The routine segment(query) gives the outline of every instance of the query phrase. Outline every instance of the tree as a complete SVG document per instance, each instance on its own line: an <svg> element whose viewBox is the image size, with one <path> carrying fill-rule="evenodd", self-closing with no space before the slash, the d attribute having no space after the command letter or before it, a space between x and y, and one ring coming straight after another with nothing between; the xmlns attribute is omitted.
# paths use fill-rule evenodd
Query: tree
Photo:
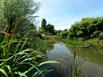
<svg viewBox="0 0 103 77"><path fill-rule="evenodd" d="M28 26L31 25L33 22L30 21L30 16L31 16L36 13L39 7L38 3L37 3L32 0L3 0L1 1L0 1L2 5L2 7L0 7L0 12L2 13L0 17L0 19L2 22L1 23L3 24L0 24L0 28L2 28L3 26L3 28L7 27L6 32L11 35L13 33L18 33L16 32L20 33L21 36L28 32L28 28L32 29L31 28L31 27ZM32 27L34 27L33 25Z"/></svg>
<svg viewBox="0 0 103 77"><path fill-rule="evenodd" d="M41 23L41 32L47 34L55 34L55 32L54 25L50 24L47 24L47 23L46 19L43 19Z"/></svg>
<svg viewBox="0 0 103 77"><path fill-rule="evenodd" d="M55 35L55 30L53 25L52 24L48 24L46 27L46 32L53 35L54 33Z"/></svg>
<svg viewBox="0 0 103 77"><path fill-rule="evenodd" d="M60 33L60 38L65 39L67 39L68 33L67 29L66 31L65 29L64 31Z"/></svg>
<svg viewBox="0 0 103 77"><path fill-rule="evenodd" d="M47 23L46 19L43 19L41 23L41 28L42 32L46 32L46 27Z"/></svg>
<svg viewBox="0 0 103 77"><path fill-rule="evenodd" d="M99 35L100 32L103 32L103 17L98 17L96 18L84 18L79 22L77 22L74 24L72 26L69 30L69 34L68 34L71 39L76 38L90 39L93 38L100 38L98 37L102 38L102 33Z"/></svg>

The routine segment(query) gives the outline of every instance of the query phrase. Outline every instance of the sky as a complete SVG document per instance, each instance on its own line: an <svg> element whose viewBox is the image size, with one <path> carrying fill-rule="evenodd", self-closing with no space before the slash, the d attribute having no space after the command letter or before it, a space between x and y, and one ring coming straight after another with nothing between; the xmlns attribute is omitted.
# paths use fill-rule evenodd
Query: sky
<svg viewBox="0 0 103 77"><path fill-rule="evenodd" d="M70 28L72 24L81 20L81 18L88 17L98 17L103 16L103 0L38 0L41 2L40 9L38 12L40 22L44 17L46 19L48 23L53 24L56 30L62 30Z"/></svg>

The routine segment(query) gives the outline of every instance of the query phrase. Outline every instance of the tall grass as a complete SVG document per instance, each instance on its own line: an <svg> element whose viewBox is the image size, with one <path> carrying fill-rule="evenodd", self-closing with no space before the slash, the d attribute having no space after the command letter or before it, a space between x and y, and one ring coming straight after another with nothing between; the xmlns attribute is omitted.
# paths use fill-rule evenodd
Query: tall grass
<svg viewBox="0 0 103 77"><path fill-rule="evenodd" d="M77 56L75 51L74 54L71 60L70 59L66 72L65 70L66 77L89 77L89 76L85 67L85 65L86 59L82 59Z"/></svg>
<svg viewBox="0 0 103 77"><path fill-rule="evenodd" d="M83 69L84 71L83 66L84 61L80 62L77 57L76 54L76 52L74 52L74 56L72 62L71 60L70 71L70 77L86 77L84 76L83 75Z"/></svg>
<svg viewBox="0 0 103 77"><path fill-rule="evenodd" d="M17 38L18 33L14 33L10 36L5 35L7 34L0 35L0 77L43 77L44 75L48 70L44 68L38 68L42 65L46 63L58 63L54 61L49 62L45 62L41 63L43 61L45 61L45 56L43 51L45 51L46 47L46 46L40 39L36 37L35 32L36 31L31 31L31 32L24 35L22 35L22 37Z"/></svg>

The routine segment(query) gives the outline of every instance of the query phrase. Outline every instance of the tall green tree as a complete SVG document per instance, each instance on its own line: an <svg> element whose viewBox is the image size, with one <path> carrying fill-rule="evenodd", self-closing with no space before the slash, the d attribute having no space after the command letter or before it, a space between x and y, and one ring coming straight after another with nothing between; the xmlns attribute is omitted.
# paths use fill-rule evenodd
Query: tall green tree
<svg viewBox="0 0 103 77"><path fill-rule="evenodd" d="M36 13L39 7L39 4L38 3L33 1L34 0L0 0L0 6L1 4L0 10L1 14L0 15L0 22L1 20L0 25L0 29L3 28L7 27L6 30L6 31L10 36L12 33L16 33L17 32L21 34L22 35L23 35L28 32L28 28L29 29L32 27L28 27L34 22L30 21L31 16Z"/></svg>
<svg viewBox="0 0 103 77"><path fill-rule="evenodd" d="M42 32L46 32L46 27L47 23L46 19L43 19L41 23L41 28Z"/></svg>
<svg viewBox="0 0 103 77"><path fill-rule="evenodd" d="M54 25L50 24L49 23L46 27L46 29L47 33L51 34L55 34L55 32Z"/></svg>

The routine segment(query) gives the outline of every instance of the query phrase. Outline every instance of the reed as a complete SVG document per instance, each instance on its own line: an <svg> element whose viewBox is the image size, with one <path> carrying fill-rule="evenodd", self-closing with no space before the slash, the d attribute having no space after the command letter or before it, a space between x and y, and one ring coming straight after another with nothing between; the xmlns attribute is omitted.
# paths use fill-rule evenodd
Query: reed
<svg viewBox="0 0 103 77"><path fill-rule="evenodd" d="M4 34L2 35L0 35L1 36L0 39L0 76L3 77L43 77L45 73L47 73L48 71L49 70L43 67L43 69L38 67L42 66L41 65L49 63L58 63L54 61L49 61L41 63L43 61L45 61L45 55L44 55L46 47L45 43L40 40L40 39L35 36L37 35L34 35L35 32L31 32L29 33L25 34L27 35L22 36L22 38L17 38L17 36L15 36L19 33L13 33L10 37ZM33 34L33 35L34 36L29 36L31 35Z"/></svg>

